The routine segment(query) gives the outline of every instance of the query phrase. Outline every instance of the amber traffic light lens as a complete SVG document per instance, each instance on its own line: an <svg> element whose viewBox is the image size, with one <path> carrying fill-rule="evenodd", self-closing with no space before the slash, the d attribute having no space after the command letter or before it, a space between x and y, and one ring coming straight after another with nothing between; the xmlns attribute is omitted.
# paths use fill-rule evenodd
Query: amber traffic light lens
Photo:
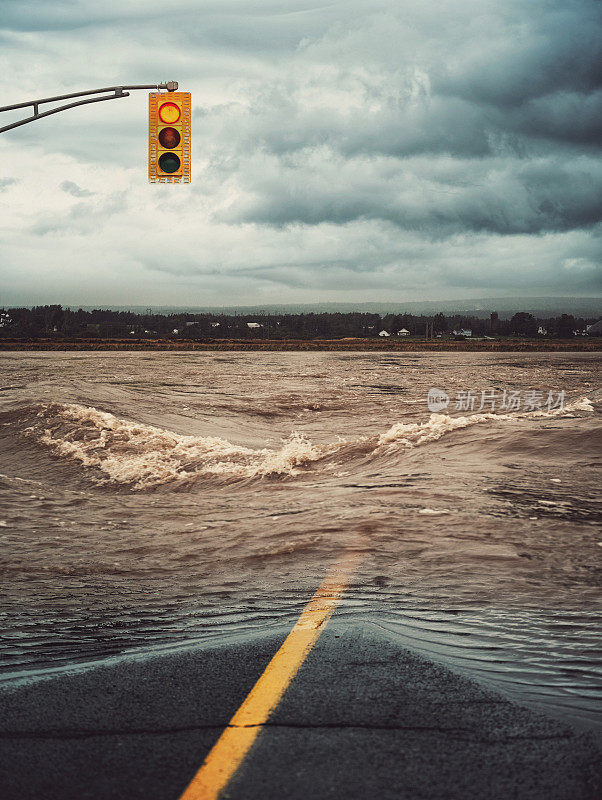
<svg viewBox="0 0 602 800"><path fill-rule="evenodd" d="M173 173L179 170L181 166L180 158L174 153L163 153L159 158L158 163L161 170L166 173Z"/></svg>
<svg viewBox="0 0 602 800"><path fill-rule="evenodd" d="M178 122L181 114L180 109L174 102L166 102L159 107L159 116L162 122L168 124L172 124Z"/></svg>
<svg viewBox="0 0 602 800"><path fill-rule="evenodd" d="M162 147L170 149L177 147L180 142L180 134L174 127L166 127L161 130L159 134L159 141Z"/></svg>

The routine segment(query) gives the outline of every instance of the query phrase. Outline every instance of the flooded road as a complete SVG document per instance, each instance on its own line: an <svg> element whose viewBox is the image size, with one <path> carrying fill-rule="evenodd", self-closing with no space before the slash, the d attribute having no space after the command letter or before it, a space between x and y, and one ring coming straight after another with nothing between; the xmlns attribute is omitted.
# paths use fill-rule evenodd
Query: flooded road
<svg viewBox="0 0 602 800"><path fill-rule="evenodd" d="M602 727L602 668L600 570L602 551L600 481L602 389L600 356L592 353L92 353L3 353L0 410L0 525L2 592L1 675L5 681L102 659L275 631L290 625L343 547L358 548L363 556L339 611L340 622L367 620L404 644L552 710ZM435 387L449 395L449 405L436 414L427 408L427 392ZM563 403L546 406L546 398L562 394ZM519 408L506 400L520 395Z"/></svg>

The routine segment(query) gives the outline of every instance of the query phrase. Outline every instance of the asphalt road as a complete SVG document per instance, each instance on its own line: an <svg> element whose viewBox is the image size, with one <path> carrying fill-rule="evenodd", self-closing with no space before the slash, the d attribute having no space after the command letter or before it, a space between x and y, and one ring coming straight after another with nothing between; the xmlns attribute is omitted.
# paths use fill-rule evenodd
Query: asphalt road
<svg viewBox="0 0 602 800"><path fill-rule="evenodd" d="M527 710L381 637L371 625L349 626L334 617L315 645L252 749L222 796L238 800L353 798L407 798L575 800L602 797L601 754L590 736ZM161 655L143 660L128 660L62 675L0 692L0 796L2 800L141 799L177 800L199 768L203 760L284 639L280 637Z"/></svg>

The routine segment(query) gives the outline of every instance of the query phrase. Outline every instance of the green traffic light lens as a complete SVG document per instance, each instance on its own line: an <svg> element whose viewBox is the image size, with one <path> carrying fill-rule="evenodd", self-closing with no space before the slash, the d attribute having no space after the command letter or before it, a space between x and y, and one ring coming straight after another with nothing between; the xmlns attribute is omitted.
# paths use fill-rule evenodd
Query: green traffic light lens
<svg viewBox="0 0 602 800"><path fill-rule="evenodd" d="M163 153L159 158L158 163L161 170L166 173L173 173L179 170L181 166L180 158L174 153Z"/></svg>
<svg viewBox="0 0 602 800"><path fill-rule="evenodd" d="M174 127L165 127L159 133L159 141L162 147L170 149L177 147L179 144L181 139L180 134Z"/></svg>

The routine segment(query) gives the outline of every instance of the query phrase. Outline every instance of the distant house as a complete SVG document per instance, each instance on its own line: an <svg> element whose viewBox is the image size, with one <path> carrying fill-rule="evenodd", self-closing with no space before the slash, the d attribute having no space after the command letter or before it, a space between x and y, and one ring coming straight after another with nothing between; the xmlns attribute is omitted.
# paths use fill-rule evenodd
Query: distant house
<svg viewBox="0 0 602 800"><path fill-rule="evenodd" d="M397 332L397 336L406 336L410 335L409 329L403 328Z"/></svg>
<svg viewBox="0 0 602 800"><path fill-rule="evenodd" d="M546 336L547 334L547 329L542 326L539 326L537 331L538 335Z"/></svg>
<svg viewBox="0 0 602 800"><path fill-rule="evenodd" d="M472 335L472 330L470 329L460 329L458 330L454 330L453 333L454 336L458 336L471 337Z"/></svg>
<svg viewBox="0 0 602 800"><path fill-rule="evenodd" d="M259 323L253 322L247 322L248 329L249 328L254 329L262 327L263 326Z"/></svg>
<svg viewBox="0 0 602 800"><path fill-rule="evenodd" d="M197 321L188 321L185 323L187 327L198 325L200 323Z"/></svg>
<svg viewBox="0 0 602 800"><path fill-rule="evenodd" d="M596 335L598 334L602 334L602 319L591 325L587 326L587 330L588 334L592 334Z"/></svg>
<svg viewBox="0 0 602 800"><path fill-rule="evenodd" d="M179 329L175 328L174 328L172 332L174 333L172 334L179 334Z"/></svg>
<svg viewBox="0 0 602 800"><path fill-rule="evenodd" d="M216 328L220 326L220 323L218 322L212 322L211 325L212 328Z"/></svg>
<svg viewBox="0 0 602 800"><path fill-rule="evenodd" d="M390 335L390 333L385 330L382 330L379 334L380 337L389 337Z"/></svg>

